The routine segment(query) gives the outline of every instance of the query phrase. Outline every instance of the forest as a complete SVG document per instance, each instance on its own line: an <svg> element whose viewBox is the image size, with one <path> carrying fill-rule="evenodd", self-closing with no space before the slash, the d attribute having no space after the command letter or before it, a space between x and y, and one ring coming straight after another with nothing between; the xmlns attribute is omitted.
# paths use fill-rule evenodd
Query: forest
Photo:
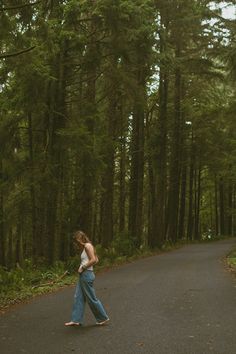
<svg viewBox="0 0 236 354"><path fill-rule="evenodd" d="M18 264L22 267L28 258L35 264L42 262L51 265L58 261L66 261L73 253L71 238L76 229L85 231L94 243L105 249L113 248L130 251L144 247L161 249L165 243L176 244L179 240L196 241L236 235L236 90L235 86L236 70L235 19L223 17L222 6L235 5L236 1L178 0L0 0L0 264L9 270Z"/></svg>

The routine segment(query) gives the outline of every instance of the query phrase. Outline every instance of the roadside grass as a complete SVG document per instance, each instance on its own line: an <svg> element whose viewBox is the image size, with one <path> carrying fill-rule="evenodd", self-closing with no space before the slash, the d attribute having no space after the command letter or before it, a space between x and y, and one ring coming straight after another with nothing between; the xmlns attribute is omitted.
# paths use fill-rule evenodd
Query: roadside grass
<svg viewBox="0 0 236 354"><path fill-rule="evenodd" d="M227 256L226 261L227 259L227 263L229 267L232 272L236 277L236 249L233 249Z"/></svg>
<svg viewBox="0 0 236 354"><path fill-rule="evenodd" d="M12 306L27 301L33 297L56 291L62 288L75 284L78 278L77 270L80 263L80 257L76 256L71 258L66 262L57 262L51 267L45 266L42 261L38 266L34 265L31 260L25 260L23 268L17 265L15 269L9 270L0 267L0 313L3 313ZM99 259L99 263L95 266L95 272L97 273L140 259L171 251L181 247L185 245L193 243L211 242L214 240L207 240L195 241L179 240L177 243L167 242L160 248L156 248L151 250L146 247L142 247L139 249L135 249L132 244L117 239L110 248L104 250L100 245L96 246ZM229 258L232 265L236 267L236 250Z"/></svg>

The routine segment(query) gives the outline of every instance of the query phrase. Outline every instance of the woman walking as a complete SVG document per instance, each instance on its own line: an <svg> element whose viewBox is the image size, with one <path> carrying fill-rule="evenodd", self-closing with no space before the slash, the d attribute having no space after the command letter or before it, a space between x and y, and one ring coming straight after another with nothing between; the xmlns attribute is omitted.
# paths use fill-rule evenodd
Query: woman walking
<svg viewBox="0 0 236 354"><path fill-rule="evenodd" d="M109 319L103 306L101 302L97 299L93 285L95 277L93 270L93 265L97 263L98 258L97 258L95 250L91 242L85 233L81 231L77 231L74 236L74 244L76 248L82 251L81 256L81 262L78 271L80 275L79 280L76 287L74 298L71 321L65 323L65 326L81 326L83 322L84 311L86 300L88 304L96 319L96 325L103 325L107 323Z"/></svg>

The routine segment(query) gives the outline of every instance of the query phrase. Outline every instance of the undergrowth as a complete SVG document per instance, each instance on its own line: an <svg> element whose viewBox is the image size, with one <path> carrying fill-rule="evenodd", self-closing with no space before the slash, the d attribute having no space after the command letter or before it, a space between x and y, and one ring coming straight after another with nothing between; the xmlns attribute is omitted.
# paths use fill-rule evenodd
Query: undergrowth
<svg viewBox="0 0 236 354"><path fill-rule="evenodd" d="M236 249L234 249L234 250L230 252L230 253L227 257L227 261L229 265L235 273L236 275Z"/></svg>

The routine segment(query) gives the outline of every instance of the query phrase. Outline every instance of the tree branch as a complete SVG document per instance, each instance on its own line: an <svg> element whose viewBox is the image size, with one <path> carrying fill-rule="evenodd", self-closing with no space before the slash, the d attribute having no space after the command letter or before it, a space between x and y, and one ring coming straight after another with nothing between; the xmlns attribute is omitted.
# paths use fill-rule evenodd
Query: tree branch
<svg viewBox="0 0 236 354"><path fill-rule="evenodd" d="M26 49L13 53L0 54L0 59L6 59L4 58L14 57L28 52L34 49L36 47L34 46L31 47Z"/></svg>
<svg viewBox="0 0 236 354"><path fill-rule="evenodd" d="M30 6L36 5L42 2L41 1L41 0L37 1L34 1L36 2L20 5L18 5L6 7L2 7L1 6L0 11L4 11L15 10L24 8Z"/></svg>
<svg viewBox="0 0 236 354"><path fill-rule="evenodd" d="M66 270L61 276L56 279L49 282L43 284L39 284L32 287L32 289L34 289L40 287L48 286L53 285L64 278L65 276L69 274L68 270Z"/></svg>
<svg viewBox="0 0 236 354"><path fill-rule="evenodd" d="M211 10L211 12L214 16L215 17L226 23L231 24L235 24L235 20L233 19L224 18L224 17L216 13L215 11Z"/></svg>

